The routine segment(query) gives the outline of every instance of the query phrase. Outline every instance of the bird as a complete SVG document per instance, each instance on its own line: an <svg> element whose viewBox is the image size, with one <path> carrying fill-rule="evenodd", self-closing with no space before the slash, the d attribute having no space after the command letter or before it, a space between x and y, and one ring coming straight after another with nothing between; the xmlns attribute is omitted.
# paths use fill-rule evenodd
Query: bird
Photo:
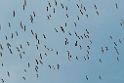
<svg viewBox="0 0 124 83"><path fill-rule="evenodd" d="M101 81L102 79L102 77L100 76L98 76Z"/></svg>
<svg viewBox="0 0 124 83"><path fill-rule="evenodd" d="M48 66L51 70L51 66L49 65Z"/></svg>
<svg viewBox="0 0 124 83"><path fill-rule="evenodd" d="M67 45L69 43L67 38L65 38L66 40L65 41L65 45Z"/></svg>
<svg viewBox="0 0 124 83"><path fill-rule="evenodd" d="M38 66L36 64L35 69L35 71L38 72Z"/></svg>
<svg viewBox="0 0 124 83"><path fill-rule="evenodd" d="M27 79L25 77L21 77L25 80Z"/></svg>
<svg viewBox="0 0 124 83"><path fill-rule="evenodd" d="M114 45L117 46L116 42L114 42Z"/></svg>
<svg viewBox="0 0 124 83"><path fill-rule="evenodd" d="M81 10L83 6L81 2Z"/></svg>
<svg viewBox="0 0 124 83"><path fill-rule="evenodd" d="M12 50L9 48L10 53L13 54Z"/></svg>
<svg viewBox="0 0 124 83"><path fill-rule="evenodd" d="M78 8L80 7L78 6L80 5L76 4Z"/></svg>
<svg viewBox="0 0 124 83"><path fill-rule="evenodd" d="M65 23L65 27L67 27L67 23Z"/></svg>
<svg viewBox="0 0 124 83"><path fill-rule="evenodd" d="M23 10L25 10L25 5L23 5Z"/></svg>
<svg viewBox="0 0 124 83"><path fill-rule="evenodd" d="M61 2L61 7L64 8L64 6Z"/></svg>
<svg viewBox="0 0 124 83"><path fill-rule="evenodd" d="M42 61L42 54L40 52L40 57Z"/></svg>
<svg viewBox="0 0 124 83"><path fill-rule="evenodd" d="M47 12L48 10L48 5L46 8Z"/></svg>
<svg viewBox="0 0 124 83"><path fill-rule="evenodd" d="M38 65L38 61L39 60L35 59L37 65Z"/></svg>
<svg viewBox="0 0 124 83"><path fill-rule="evenodd" d="M77 18L79 21L79 16L77 14Z"/></svg>
<svg viewBox="0 0 124 83"><path fill-rule="evenodd" d="M88 76L86 74L86 80L88 80Z"/></svg>
<svg viewBox="0 0 124 83"><path fill-rule="evenodd" d="M10 22L8 22L8 25L11 29L11 25Z"/></svg>
<svg viewBox="0 0 124 83"><path fill-rule="evenodd" d="M71 36L72 35L68 30L68 34Z"/></svg>
<svg viewBox="0 0 124 83"><path fill-rule="evenodd" d="M76 27L76 22L74 22L74 26Z"/></svg>
<svg viewBox="0 0 124 83"><path fill-rule="evenodd" d="M51 49L52 52L53 50L53 48L49 48Z"/></svg>
<svg viewBox="0 0 124 83"><path fill-rule="evenodd" d="M52 67L55 71L55 67L53 66Z"/></svg>
<svg viewBox="0 0 124 83"><path fill-rule="evenodd" d="M37 42L40 46L40 41L41 40L37 39Z"/></svg>
<svg viewBox="0 0 124 83"><path fill-rule="evenodd" d="M56 55L58 55L58 51L56 51Z"/></svg>
<svg viewBox="0 0 124 83"><path fill-rule="evenodd" d="M92 41L90 40L91 45L92 43Z"/></svg>
<svg viewBox="0 0 124 83"><path fill-rule="evenodd" d="M45 50L46 49L46 45L44 45Z"/></svg>
<svg viewBox="0 0 124 83"><path fill-rule="evenodd" d="M33 23L33 17L34 16L30 15L30 22Z"/></svg>
<svg viewBox="0 0 124 83"><path fill-rule="evenodd" d="M38 45L36 45L36 49L38 50Z"/></svg>
<svg viewBox="0 0 124 83"><path fill-rule="evenodd" d="M118 62L119 60L119 58L117 57Z"/></svg>
<svg viewBox="0 0 124 83"><path fill-rule="evenodd" d="M69 7L65 6L65 9L68 10L68 8Z"/></svg>
<svg viewBox="0 0 124 83"><path fill-rule="evenodd" d="M11 38L13 38L13 32L11 35Z"/></svg>
<svg viewBox="0 0 124 83"><path fill-rule="evenodd" d="M121 27L122 25L122 23L120 22Z"/></svg>
<svg viewBox="0 0 124 83"><path fill-rule="evenodd" d="M84 59L86 62L86 57L84 55Z"/></svg>
<svg viewBox="0 0 124 83"><path fill-rule="evenodd" d="M55 28L54 28L57 33L59 31Z"/></svg>
<svg viewBox="0 0 124 83"><path fill-rule="evenodd" d="M15 30L16 36L18 36L18 32L16 31Z"/></svg>
<svg viewBox="0 0 124 83"><path fill-rule="evenodd" d="M66 17L69 18L69 16L70 15L66 14Z"/></svg>
<svg viewBox="0 0 124 83"><path fill-rule="evenodd" d="M34 11L33 12L33 16L36 17L36 15Z"/></svg>
<svg viewBox="0 0 124 83"><path fill-rule="evenodd" d="M46 36L43 34L44 39L46 39Z"/></svg>
<svg viewBox="0 0 124 83"><path fill-rule="evenodd" d="M51 7L51 5L49 1L48 2L49 7Z"/></svg>
<svg viewBox="0 0 124 83"><path fill-rule="evenodd" d="M102 61L103 60L99 59L99 62L102 63Z"/></svg>
<svg viewBox="0 0 124 83"><path fill-rule="evenodd" d="M104 47L106 48L107 51L108 49L108 47Z"/></svg>
<svg viewBox="0 0 124 83"><path fill-rule="evenodd" d="M4 83L4 79L1 78L2 83Z"/></svg>
<svg viewBox="0 0 124 83"><path fill-rule="evenodd" d="M1 44L0 45L0 49L4 50L3 49L3 48Z"/></svg>
<svg viewBox="0 0 124 83"><path fill-rule="evenodd" d="M78 42L77 44L77 40L75 43L75 46L77 46Z"/></svg>
<svg viewBox="0 0 124 83"><path fill-rule="evenodd" d="M86 46L88 47L89 50L90 48L90 46Z"/></svg>
<svg viewBox="0 0 124 83"><path fill-rule="evenodd" d="M37 73L36 75L37 79L39 77Z"/></svg>
<svg viewBox="0 0 124 83"><path fill-rule="evenodd" d="M88 18L88 14L86 14L87 19Z"/></svg>
<svg viewBox="0 0 124 83"><path fill-rule="evenodd" d="M22 54L20 52L19 57L20 55L20 59L22 59Z"/></svg>
<svg viewBox="0 0 124 83"><path fill-rule="evenodd" d="M59 71L60 66L61 65L57 64L57 68Z"/></svg>
<svg viewBox="0 0 124 83"><path fill-rule="evenodd" d="M80 9L80 13L83 15L82 9L81 11Z"/></svg>
<svg viewBox="0 0 124 83"><path fill-rule="evenodd" d="M24 68L24 72L27 72L26 68L25 70Z"/></svg>
<svg viewBox="0 0 124 83"><path fill-rule="evenodd" d="M55 13L55 8L53 8L53 13Z"/></svg>
<svg viewBox="0 0 124 83"><path fill-rule="evenodd" d="M118 9L118 7L117 3L115 3L116 9Z"/></svg>
<svg viewBox="0 0 124 83"><path fill-rule="evenodd" d="M7 43L7 46L8 48L11 47L10 43Z"/></svg>
<svg viewBox="0 0 124 83"><path fill-rule="evenodd" d="M78 36L76 32L74 30L75 35Z"/></svg>
<svg viewBox="0 0 124 83"><path fill-rule="evenodd" d="M80 36L76 36L78 37L79 40L80 38Z"/></svg>
<svg viewBox="0 0 124 83"><path fill-rule="evenodd" d="M61 25L60 28L63 33L65 33L65 31L63 27Z"/></svg>
<svg viewBox="0 0 124 83"><path fill-rule="evenodd" d="M78 57L76 55L76 60L78 60Z"/></svg>
<svg viewBox="0 0 124 83"><path fill-rule="evenodd" d="M58 1L54 0L55 4L55 6L57 6L57 2Z"/></svg>
<svg viewBox="0 0 124 83"><path fill-rule="evenodd" d="M79 36L82 38L83 40L83 36Z"/></svg>
<svg viewBox="0 0 124 83"><path fill-rule="evenodd" d="M20 50L17 46L16 48L19 53L20 51Z"/></svg>
<svg viewBox="0 0 124 83"><path fill-rule="evenodd" d="M26 0L24 0L24 4L26 7L27 3Z"/></svg>
<svg viewBox="0 0 124 83"><path fill-rule="evenodd" d="M109 37L112 39L112 36Z"/></svg>
<svg viewBox="0 0 124 83"><path fill-rule="evenodd" d="M86 50L88 54L90 53L88 52L90 51Z"/></svg>
<svg viewBox="0 0 124 83"><path fill-rule="evenodd" d="M42 64L43 66L43 63L40 59L39 61L41 65Z"/></svg>
<svg viewBox="0 0 124 83"><path fill-rule="evenodd" d="M28 46L30 46L29 42L27 41L26 41Z"/></svg>
<svg viewBox="0 0 124 83"><path fill-rule="evenodd" d="M121 42L121 40L119 39L120 44Z"/></svg>
<svg viewBox="0 0 124 83"><path fill-rule="evenodd" d="M15 17L15 11L13 11L13 17Z"/></svg>
<svg viewBox="0 0 124 83"><path fill-rule="evenodd" d="M28 61L28 69L30 67L30 63Z"/></svg>
<svg viewBox="0 0 124 83"><path fill-rule="evenodd" d="M23 49L22 45L20 43L20 48Z"/></svg>
<svg viewBox="0 0 124 83"><path fill-rule="evenodd" d="M23 50L22 48L22 53L25 54L24 48Z"/></svg>
<svg viewBox="0 0 124 83"><path fill-rule="evenodd" d="M86 10L86 8L84 7L85 12Z"/></svg>
<svg viewBox="0 0 124 83"><path fill-rule="evenodd" d="M99 15L99 13L100 12L96 11L96 14Z"/></svg>
<svg viewBox="0 0 124 83"><path fill-rule="evenodd" d="M101 50L103 54L104 52L103 47L101 47Z"/></svg>
<svg viewBox="0 0 124 83"><path fill-rule="evenodd" d="M47 53L45 51L44 54L45 55L47 56Z"/></svg>
<svg viewBox="0 0 124 83"><path fill-rule="evenodd" d="M20 21L20 27L23 29L22 21Z"/></svg>
<svg viewBox="0 0 124 83"><path fill-rule="evenodd" d="M82 48L82 47L83 46L79 45L81 51Z"/></svg>
<svg viewBox="0 0 124 83"><path fill-rule="evenodd" d="M88 29L87 28L86 31L88 35L89 33Z"/></svg>
<svg viewBox="0 0 124 83"><path fill-rule="evenodd" d="M97 7L94 3L94 8L97 9Z"/></svg>
<svg viewBox="0 0 124 83"><path fill-rule="evenodd" d="M24 31L26 31L26 26L24 26Z"/></svg>
<svg viewBox="0 0 124 83"><path fill-rule="evenodd" d="M89 61L89 56L87 54L87 58Z"/></svg>
<svg viewBox="0 0 124 83"><path fill-rule="evenodd" d="M6 41L8 39L6 35L5 37Z"/></svg>

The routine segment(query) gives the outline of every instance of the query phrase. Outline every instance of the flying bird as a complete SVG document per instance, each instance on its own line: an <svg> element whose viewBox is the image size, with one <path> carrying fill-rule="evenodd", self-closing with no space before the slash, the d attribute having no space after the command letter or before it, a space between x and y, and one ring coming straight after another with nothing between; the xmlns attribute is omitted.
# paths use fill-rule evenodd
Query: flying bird
<svg viewBox="0 0 124 83"><path fill-rule="evenodd" d="M97 7L94 3L94 8L97 9Z"/></svg>
<svg viewBox="0 0 124 83"><path fill-rule="evenodd" d="M78 57L76 55L76 60L78 60Z"/></svg>
<svg viewBox="0 0 124 83"><path fill-rule="evenodd" d="M2 83L4 83L4 79L1 78Z"/></svg>
<svg viewBox="0 0 124 83"><path fill-rule="evenodd" d="M7 70L7 74L10 78L10 74Z"/></svg>
<svg viewBox="0 0 124 83"><path fill-rule="evenodd" d="M99 15L99 13L100 12L96 11L96 14Z"/></svg>
<svg viewBox="0 0 124 83"><path fill-rule="evenodd" d="M115 3L116 9L118 9L118 7L117 3Z"/></svg>
<svg viewBox="0 0 124 83"><path fill-rule="evenodd" d="M15 11L13 11L13 17L15 17Z"/></svg>
<svg viewBox="0 0 124 83"><path fill-rule="evenodd" d="M45 40L46 38L45 34L44 33L43 36Z"/></svg>
<svg viewBox="0 0 124 83"><path fill-rule="evenodd" d="M21 77L25 80L27 79L25 77Z"/></svg>
<svg viewBox="0 0 124 83"><path fill-rule="evenodd" d="M86 80L88 80L88 76L86 74Z"/></svg>

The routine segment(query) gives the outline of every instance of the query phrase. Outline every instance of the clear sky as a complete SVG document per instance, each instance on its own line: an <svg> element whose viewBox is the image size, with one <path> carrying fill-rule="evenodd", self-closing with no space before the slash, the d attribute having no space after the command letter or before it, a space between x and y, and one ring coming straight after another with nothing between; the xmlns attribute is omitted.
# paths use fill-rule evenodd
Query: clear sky
<svg viewBox="0 0 124 83"><path fill-rule="evenodd" d="M124 81L124 51L123 53L124 45L124 4L123 6L124 0L56 0L57 4L55 4L55 0L26 0L26 5L23 0L0 0L0 23L1 27L0 32L0 55L1 53L0 60L0 83L4 82L5 83L123 83ZM8 42L12 47L6 47ZM57 64L61 65L57 70ZM22 29L20 26L20 22L22 22ZM24 31L24 26L26 26L26 31ZM20 52L17 51L17 47L19 48ZM35 38L35 34L37 34L37 39ZM20 58L20 54L22 55L22 59ZM42 59L40 58L40 54L42 55ZM28 63L30 63L30 67L28 67ZM60 27L65 31L64 33ZM68 32L72 33L70 36ZM30 45L28 47L27 41ZM23 6L26 8L23 10ZM15 16L13 14L15 10ZM76 31L77 35L74 35ZM68 42L66 46L65 42ZM56 53L58 50L58 56ZM56 29L58 32L55 31L55 27ZM40 44L38 44L38 39L39 41ZM23 77L26 78L24 81ZM46 10L48 6L48 11ZM43 64L40 63L41 60ZM31 32L32 29L33 35ZM16 34L17 31L18 37ZM22 45L22 48L19 46ZM9 52L12 51L12 54ZM25 54L22 52L25 51ZM37 59L38 65L36 62ZM50 69L49 64L51 67ZM96 7L93 6L96 5ZM64 25L67 24L67 26ZM77 44L77 46L74 45Z"/></svg>

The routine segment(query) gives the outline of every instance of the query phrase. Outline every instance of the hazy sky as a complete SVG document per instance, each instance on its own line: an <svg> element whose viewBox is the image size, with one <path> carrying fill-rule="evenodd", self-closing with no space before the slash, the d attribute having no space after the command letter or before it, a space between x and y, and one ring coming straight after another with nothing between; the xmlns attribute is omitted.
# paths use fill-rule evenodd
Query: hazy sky
<svg viewBox="0 0 124 83"><path fill-rule="evenodd" d="M124 59L124 51L123 53L124 45L124 14L124 10L123 6L124 0L56 0L57 4L55 6L55 0L26 0L26 5L24 5L24 0L0 0L0 23L1 27L0 32L0 45L2 45L2 48L0 48L0 52L2 55L0 58L0 83L4 80L4 83L46 83L123 83L124 81L123 76L124 78L124 65L123 67ZM38 40L35 37L31 32L31 29L35 35L36 32ZM68 58L68 50L71 55L70 61ZM34 20L32 24L30 19L31 19L30 14ZM65 45L66 38L67 38L69 43ZM20 26L20 22L22 22L23 30ZM60 27L63 27L64 33L61 31ZM7 43L8 43L12 46L7 48ZM35 71L35 67L38 67L38 72ZM18 52L16 47L19 47L20 52ZM58 71L57 64L61 65L60 66ZM13 11L15 11L15 16L13 16ZM24 31L24 26L26 26L26 31ZM39 61L39 60L43 62L43 66ZM23 10L23 5L25 6L25 10ZM23 46L20 49L20 43ZM36 44L39 47L36 50ZM9 72L10 76L8 76L7 71ZM18 32L18 36L16 35L16 31ZM77 42L77 46L75 46L76 40ZM25 54L21 51L25 50ZM20 54L22 55L22 59L20 58ZM42 59L40 58L40 54L42 55ZM28 63L30 63L30 67L28 67ZM46 37L46 40L43 35L43 33ZM55 31L55 27L56 28L58 32ZM68 32L72 33L70 36ZM39 39L40 44L37 43ZM27 42L29 42L29 46L28 47ZM36 60L38 60L38 64L37 65ZM47 56L43 53L46 52ZM47 66L50 65L51 69ZM55 13L53 12L55 7ZM35 12L35 18L33 12ZM66 15L69 15L68 19ZM66 22L67 26L64 26ZM82 49L79 49L81 45ZM56 53L58 50L58 56ZM23 72L25 68L26 72ZM23 79L25 76L26 80ZM97 8L94 7L95 4ZM48 6L48 11L46 10ZM9 27L9 22L11 27ZM13 33L13 38L11 37ZM102 48L104 52L101 51ZM38 79L36 74L38 74ZM77 37L75 34L76 31ZM112 36L112 39L109 37ZM11 49L12 55L10 52ZM86 78L87 75L88 81ZM81 11L83 14L82 16ZM98 12L99 14L95 13ZM83 38L82 40L81 35ZM45 49L44 44L46 47ZM78 59L77 61L76 56ZM54 70L53 65L55 68ZM99 75L101 78L100 80ZM105 49L108 48L108 50ZM81 7L82 4L82 9ZM7 36L7 41L6 39Z"/></svg>

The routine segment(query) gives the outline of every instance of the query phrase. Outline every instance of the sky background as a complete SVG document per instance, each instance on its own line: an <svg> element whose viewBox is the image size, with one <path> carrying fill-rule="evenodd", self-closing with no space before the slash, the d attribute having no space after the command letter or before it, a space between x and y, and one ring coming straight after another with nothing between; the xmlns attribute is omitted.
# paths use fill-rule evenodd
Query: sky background
<svg viewBox="0 0 124 83"><path fill-rule="evenodd" d="M124 20L124 10L123 6L124 0L57 0L57 7L55 4L54 0L26 0L27 4L24 11L23 8L24 0L3 0L5 1L0 0L0 23L1 27L0 32L0 43L4 49L0 49L1 54L2 52L2 57L0 57L0 79L4 79L5 83L46 83L105 83L124 83L124 52L123 53L124 45L124 26L122 20ZM36 39L35 39L34 35L30 34L32 29L34 33L36 33L40 41L40 45L38 44ZM33 15L33 10L37 16L33 18L33 23L30 22L30 15L34 16ZM10 53L7 46L7 43L10 43L11 47L9 48L12 50L13 54ZM78 36L83 36L83 39L79 39L75 36L74 31L76 32ZM43 62L43 65L39 63L37 65L35 59L40 60ZM26 26L26 32L20 26L21 20L23 26ZM69 51L72 56L69 62L68 55L67 51ZM60 26L64 27L65 33L61 32ZM69 38L68 39L69 44L65 45L65 38ZM55 71L53 68L49 69L48 65L55 66ZM54 51L50 51L44 48L44 44L48 48ZM85 39L84 34L87 34L90 37ZM113 48L115 47L118 49L119 55L115 52L117 51ZM22 46L25 54L22 53L22 49L20 47L20 43ZM38 66L38 74L35 70L36 65ZM48 20L47 15L51 14L50 20ZM59 70L57 70L57 64L61 65L60 66ZM75 41L79 42L77 46L75 46ZM103 54L100 47L103 47L104 52ZM20 48L20 52L17 51L16 47ZM115 3L119 4L117 10ZM68 30L72 34L71 37L68 33ZM19 54L22 54L22 59L20 59ZM49 1L52 7L49 7L48 3ZM82 10L83 14L82 16L80 12L80 9ZM15 11L15 17L13 17L13 11ZM9 21L11 25L11 29L8 25ZM44 39L43 35L44 33L47 39ZM10 78L7 74L8 70L10 74ZM56 32L54 28L58 29L58 33ZM17 37L15 31L19 32ZM40 58L40 52L42 55L42 60ZM94 8L94 3L97 7L97 9ZM86 28L89 32L89 34L86 33ZM27 45L27 40L30 44L30 46ZM79 44L83 48L80 50ZM104 48L108 46L108 51ZM28 69L28 63L30 63L30 67ZM25 68L28 72L23 72ZM37 79L36 74L40 75ZM55 7L55 13L52 12ZM38 45L38 50L36 49L36 45ZM87 54L90 57L87 60ZM61 4L63 4L64 8L61 7ZM65 9L66 5L68 8L68 10ZM96 11L98 11L99 15L96 14ZM66 14L68 14L69 18L66 17ZM117 46L114 45L114 42L116 42ZM74 22L76 23L76 27L74 26ZM11 34L13 34L13 38L11 38ZM90 45L90 49L86 48ZM56 51L58 51L58 55L56 55ZM100 75L102 79L98 79ZM26 77L25 81L22 77ZM86 14L89 14L87 19ZM78 21L77 16L80 16ZM65 23L68 23L66 28ZM87 81L86 76L89 76ZM47 56L43 54L46 52ZM75 5L78 4L79 8ZM102 63L98 60L101 59ZM48 12L46 9L48 6ZM118 56L119 60L116 60ZM0 83L2 83L2 80L0 80ZM5 35L8 39L6 40ZM86 12L84 9L85 6ZM122 26L119 24L122 23ZM109 37L112 36L112 39ZM92 45L90 42L91 39ZM118 41L121 40L121 43ZM89 55L87 52L88 49ZM76 58L77 55L78 61ZM83 58L86 57L86 60ZM83 7L81 7L81 3ZM2 65L3 62L3 67Z"/></svg>

